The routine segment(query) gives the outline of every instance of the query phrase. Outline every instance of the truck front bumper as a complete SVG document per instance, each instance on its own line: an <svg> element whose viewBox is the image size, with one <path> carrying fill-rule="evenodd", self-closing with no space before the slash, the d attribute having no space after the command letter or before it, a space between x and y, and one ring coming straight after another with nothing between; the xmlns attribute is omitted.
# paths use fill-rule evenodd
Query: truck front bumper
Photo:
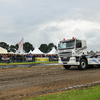
<svg viewBox="0 0 100 100"><path fill-rule="evenodd" d="M69 61L64 60L63 62L60 57L59 60L59 64L64 65L72 65L70 66L74 65L72 66L77 66L81 64L77 61L76 62L76 57L71 57L70 56Z"/></svg>

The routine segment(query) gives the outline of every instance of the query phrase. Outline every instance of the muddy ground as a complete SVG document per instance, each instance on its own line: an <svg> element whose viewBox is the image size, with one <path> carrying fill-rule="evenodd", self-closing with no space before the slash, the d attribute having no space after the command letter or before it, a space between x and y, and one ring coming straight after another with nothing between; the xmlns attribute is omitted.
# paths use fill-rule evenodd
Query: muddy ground
<svg viewBox="0 0 100 100"><path fill-rule="evenodd" d="M100 68L94 67L96 68L91 68L84 70L79 70L77 67L73 66L68 70L66 70L60 65L55 65L53 66L32 67L30 68L18 68L0 69L0 100L23 100L25 98L32 98L37 96L46 94L54 92L57 92L58 90L59 89L76 85L79 85L93 82L98 81L100 81ZM89 87L93 85L99 85L99 83L95 83L84 87ZM80 88L82 88L81 86ZM77 89L76 87L75 89Z"/></svg>

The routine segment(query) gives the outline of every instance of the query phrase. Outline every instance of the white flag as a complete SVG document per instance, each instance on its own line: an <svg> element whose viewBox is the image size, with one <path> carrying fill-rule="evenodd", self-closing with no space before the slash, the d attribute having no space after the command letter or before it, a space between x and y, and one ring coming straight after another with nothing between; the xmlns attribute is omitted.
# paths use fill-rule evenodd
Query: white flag
<svg viewBox="0 0 100 100"><path fill-rule="evenodd" d="M23 52L23 39L22 39L19 44L18 52Z"/></svg>

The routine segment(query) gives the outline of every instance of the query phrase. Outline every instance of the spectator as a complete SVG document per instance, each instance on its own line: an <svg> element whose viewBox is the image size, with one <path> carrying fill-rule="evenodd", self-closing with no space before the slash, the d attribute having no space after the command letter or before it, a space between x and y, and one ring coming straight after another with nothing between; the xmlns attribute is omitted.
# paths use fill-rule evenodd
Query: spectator
<svg viewBox="0 0 100 100"><path fill-rule="evenodd" d="M2 61L2 55L0 53L0 64Z"/></svg>

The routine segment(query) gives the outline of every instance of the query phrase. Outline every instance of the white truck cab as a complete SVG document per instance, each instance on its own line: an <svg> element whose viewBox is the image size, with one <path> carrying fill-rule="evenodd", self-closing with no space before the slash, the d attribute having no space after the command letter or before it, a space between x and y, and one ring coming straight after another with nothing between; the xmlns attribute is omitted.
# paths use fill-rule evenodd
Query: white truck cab
<svg viewBox="0 0 100 100"><path fill-rule="evenodd" d="M99 67L100 62L100 58L99 57L95 58L97 57L91 58L91 57L87 55L87 47L86 40L83 40L77 39L73 37L74 38L66 40L64 39L58 43L58 52L59 60L59 64L62 64L66 70L67 69L68 69L72 66L78 66L79 69L86 69L89 65L93 65L97 64Z"/></svg>

